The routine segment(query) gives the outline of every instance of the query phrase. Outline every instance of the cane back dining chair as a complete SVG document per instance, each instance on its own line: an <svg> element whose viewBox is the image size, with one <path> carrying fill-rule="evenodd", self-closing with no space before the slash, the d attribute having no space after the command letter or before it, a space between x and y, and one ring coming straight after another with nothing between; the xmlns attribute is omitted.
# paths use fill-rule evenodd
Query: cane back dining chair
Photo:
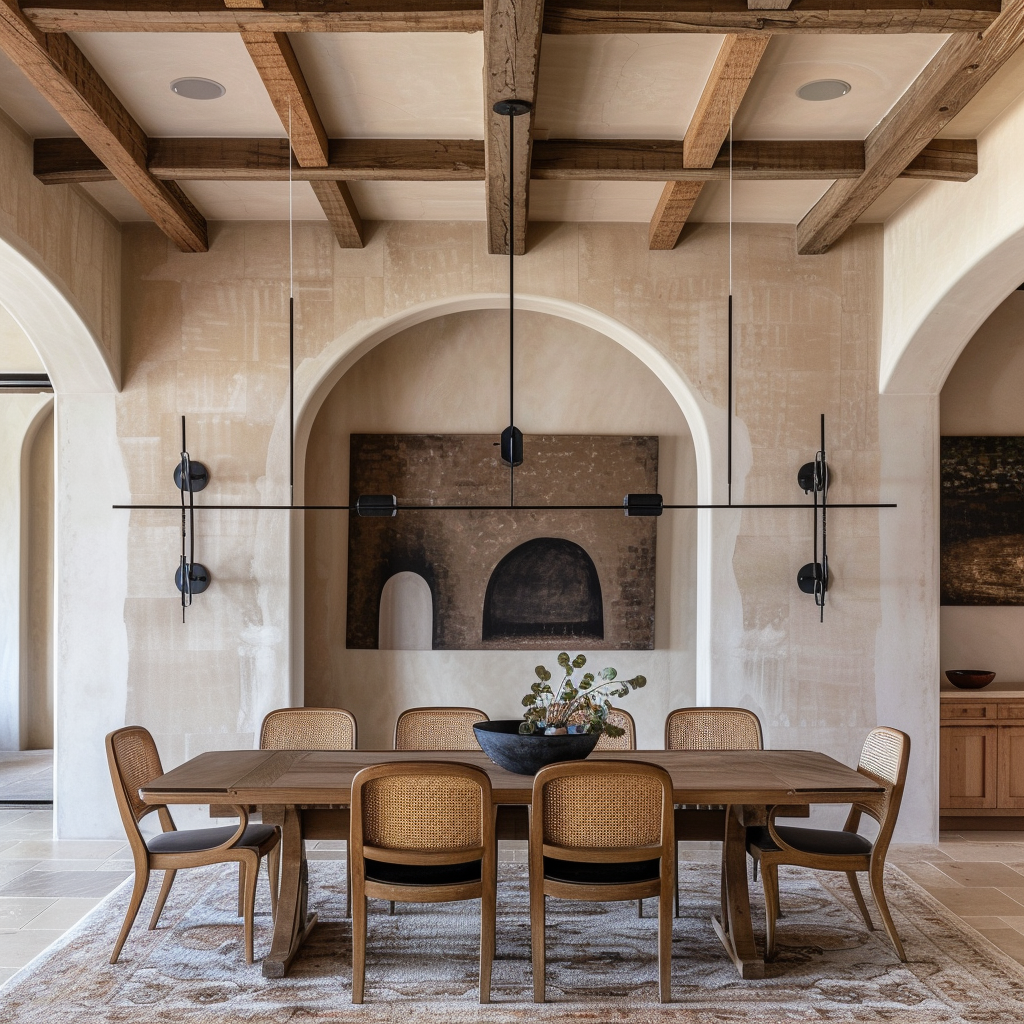
<svg viewBox="0 0 1024 1024"><path fill-rule="evenodd" d="M778 866L785 864L846 873L857 904L869 930L875 930L858 882L857 872L868 871L870 888L886 932L900 960L906 962L904 949L889 912L883 888L884 863L902 800L910 751L910 736L894 728L880 727L870 732L863 745L857 771L883 787L886 793L880 804L866 802L853 804L843 830L820 830L775 824L775 817L785 808L771 808L767 825L748 828L747 847L751 856L760 861L766 908L767 938L765 960L775 956L776 921L779 914ZM880 827L874 842L856 832L863 813L874 818Z"/></svg>
<svg viewBox="0 0 1024 1024"><path fill-rule="evenodd" d="M326 707L291 707L270 711L263 720L260 732L260 750L355 750L357 745L357 723L353 714L345 709ZM268 857L268 869L275 886L279 886L280 847L275 847ZM338 825L347 833L349 825L349 810L338 809ZM350 893L351 886L346 874L346 905L345 916L349 917ZM272 818L274 812L264 811L265 820Z"/></svg>
<svg viewBox="0 0 1024 1024"><path fill-rule="evenodd" d="M636 750L636 730L635 723L632 717L627 711L617 708L610 708L607 718L608 723L621 728L623 732L622 736L613 737L602 734L597 743L596 750Z"/></svg>
<svg viewBox="0 0 1024 1024"><path fill-rule="evenodd" d="M495 950L497 851L495 832L495 813L488 774L474 766L439 762L401 762L367 767L354 776L351 789L350 869L353 895L352 918L352 1003L364 1002L367 931L367 897L426 903L481 899L479 1002L490 1002L491 967Z"/></svg>
<svg viewBox="0 0 1024 1024"><path fill-rule="evenodd" d="M484 712L474 708L436 706L411 708L402 712L396 722L394 746L395 750L428 750L432 751L455 750L478 750L479 746L472 728L473 724L490 720Z"/></svg>
<svg viewBox="0 0 1024 1024"><path fill-rule="evenodd" d="M661 1002L671 1001L672 894L674 890L674 831L672 778L662 767L642 762L604 760L565 762L543 768L534 778L530 821L529 866L534 1002L545 1001L545 897L590 901L617 901L659 896L659 991Z"/></svg>
<svg viewBox="0 0 1024 1024"><path fill-rule="evenodd" d="M763 736L760 722L756 714L746 709L735 707L687 707L674 710L666 717L665 734L665 750L763 750ZM684 805L677 808L675 820L677 840L721 841L724 836L726 807L719 805L703 807ZM675 896L675 914L679 915L679 894L677 889ZM678 849L675 850L676 882L678 888Z"/></svg>
<svg viewBox="0 0 1024 1024"><path fill-rule="evenodd" d="M126 916L110 959L110 963L116 963L137 915L147 889L151 870L164 870L163 881L149 925L150 930L155 929L178 869L235 861L239 864L239 916L243 916L246 962L253 962L253 923L255 894L261 859L279 844L280 834L275 826L265 824L248 824L248 810L241 806L233 808L240 818L239 825L178 831L166 805L145 804L139 795L139 790L164 773L155 743L150 733L143 727L131 726L112 731L105 739L108 763L118 806L134 860L134 885ZM152 812L157 812L163 832L147 839L141 832L140 821ZM277 896L276 888L271 879L271 900L275 917Z"/></svg>

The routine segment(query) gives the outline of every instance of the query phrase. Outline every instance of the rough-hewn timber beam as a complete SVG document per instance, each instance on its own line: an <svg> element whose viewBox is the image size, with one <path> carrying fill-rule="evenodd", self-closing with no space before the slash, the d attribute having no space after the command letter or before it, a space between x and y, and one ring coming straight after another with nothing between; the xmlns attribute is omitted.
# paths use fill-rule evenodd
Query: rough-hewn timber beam
<svg viewBox="0 0 1024 1024"><path fill-rule="evenodd" d="M148 140L142 129L120 102L74 43L65 35L42 34L24 19L15 0L0 0L0 48L135 198L163 231L184 251L207 251L208 245L206 221L176 184L158 181L147 169Z"/></svg>
<svg viewBox="0 0 1024 1024"><path fill-rule="evenodd" d="M543 31L561 34L625 33L775 33L796 32L829 33L983 32L999 13L1000 0L793 0L787 9L749 9L747 0L548 0ZM483 0L264 0L262 9L227 9L221 0L21 0L22 9L41 30L49 32L176 32L237 32L245 30L285 32L448 31L481 31L483 27Z"/></svg>
<svg viewBox="0 0 1024 1024"><path fill-rule="evenodd" d="M968 103L1024 41L1024 0L1008 0L1001 15L983 37L961 36L950 38L865 141L865 172L855 180L836 182L804 217L797 227L797 246L799 254L824 254L906 168L930 140Z"/></svg>
<svg viewBox="0 0 1024 1024"><path fill-rule="evenodd" d="M484 145L487 221L489 253L508 254L510 242L516 254L525 253L532 137L534 111L513 118L496 114L491 107L498 101L516 99L535 105L545 0L484 0ZM514 167L509 181L509 145L514 143ZM514 224L509 224L510 189L514 200Z"/></svg>
<svg viewBox="0 0 1024 1024"><path fill-rule="evenodd" d="M728 151L720 151L711 169L682 168L683 143L676 140L551 140L534 142L531 177L536 180L677 181L725 180L728 176ZM484 179L484 146L480 140L347 139L329 141L329 165L324 168L292 168L295 180L479 181ZM282 181L288 178L288 148L286 139L184 139L149 139L149 171L158 179L188 180ZM864 171L864 144L859 141L747 141L737 141L733 148L733 169L735 180L822 180L859 177ZM45 184L64 184L113 180L113 175L80 139L37 139L35 143L35 176ZM933 140L904 171L902 176L964 182L977 174L977 144L975 140Z"/></svg>
<svg viewBox="0 0 1024 1024"><path fill-rule="evenodd" d="M738 109L769 41L769 36L729 35L724 40L686 132L683 143L683 165L688 168L712 167L730 130L733 116ZM652 250L669 250L674 247L702 188L702 184L678 179L665 187L651 222L649 232L649 245Z"/></svg>
<svg viewBox="0 0 1024 1024"><path fill-rule="evenodd" d="M287 34L267 32L242 32L242 39L266 88L284 129L289 133L293 152L300 167L326 167L329 162L327 134ZM313 184L313 189L342 248L361 248L363 244L361 219L347 183L343 180L319 180Z"/></svg>

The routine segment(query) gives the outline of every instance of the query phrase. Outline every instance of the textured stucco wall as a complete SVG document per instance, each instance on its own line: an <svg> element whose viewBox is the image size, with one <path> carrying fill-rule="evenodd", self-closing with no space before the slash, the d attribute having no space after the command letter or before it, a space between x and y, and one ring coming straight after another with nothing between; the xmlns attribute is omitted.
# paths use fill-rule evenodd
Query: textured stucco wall
<svg viewBox="0 0 1024 1024"><path fill-rule="evenodd" d="M893 574L884 546L902 540L881 511L837 511L829 521L830 554L835 581L824 626L795 584L796 569L810 558L810 514L799 512L702 513L697 557L710 567L697 598L697 698L709 703L743 703L760 713L771 746L814 746L854 763L865 732L878 720L908 726L927 766L935 717L921 694L929 653L885 621L886 601L914 610L923 597L915 582ZM201 500L272 502L287 498L287 237L285 224L217 225L211 253L200 257L180 255L150 226L125 230L124 282L125 388L117 400L117 432L135 501L176 500L170 476L178 451L178 413L189 414L190 452L211 466L213 481ZM880 409L877 378L882 294L881 228L861 226L825 257L797 257L788 226L739 226L735 229L735 313L737 344L735 500L800 501L794 473L817 447L819 413L827 413L835 500L888 500L886 464L927 461L935 422L928 410ZM155 729L168 765L213 746L249 745L264 711L302 695L302 525L283 513L204 513L196 555L213 571L214 584L181 625L171 578L179 549L175 516L133 512L128 532L130 594L124 608L129 648L127 718ZM639 338L637 353L673 387L687 389L693 432L711 440L712 459L697 455L698 488L724 499L727 237L725 226L698 225L672 253L650 253L642 225L544 225L516 270L519 294L590 312ZM409 311L428 321L430 303L500 305L508 261L487 255L483 225L402 223L374 226L365 251L339 251L324 225L296 225L298 491L301 499L306 439L326 387ZM375 673L353 671L352 687L404 679L423 703L458 700L468 675L458 652L439 652L435 671L423 681L414 652L372 652L383 657ZM904 836L925 839L934 834L935 801L926 784L904 817ZM494 671L511 685L521 677L517 651L493 656ZM633 652L623 671L643 671L642 652ZM706 672L701 677L701 614L706 625ZM923 423L921 435L906 442L909 427ZM928 472L912 486L928 488Z"/></svg>

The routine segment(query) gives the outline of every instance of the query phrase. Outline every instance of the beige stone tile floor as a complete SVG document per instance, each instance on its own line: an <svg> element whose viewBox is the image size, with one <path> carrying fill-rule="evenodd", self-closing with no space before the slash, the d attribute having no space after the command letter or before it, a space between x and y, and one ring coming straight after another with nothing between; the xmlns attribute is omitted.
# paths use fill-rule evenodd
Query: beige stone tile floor
<svg viewBox="0 0 1024 1024"><path fill-rule="evenodd" d="M33 801L50 802L53 798L52 773L53 759L53 750L27 750L25 751L0 751L0 801Z"/></svg>
<svg viewBox="0 0 1024 1024"><path fill-rule="evenodd" d="M132 873L128 844L106 841L53 841L51 811L0 808L0 985L65 932ZM1024 832L941 833L939 845L894 845L889 857L944 905L1024 966ZM680 859L715 862L720 855L716 843L680 843ZM334 840L308 844L310 859L344 860L345 844ZM526 842L501 843L501 860L524 863L526 859ZM751 885L752 897L760 901L759 885ZM785 892L785 871L780 881Z"/></svg>

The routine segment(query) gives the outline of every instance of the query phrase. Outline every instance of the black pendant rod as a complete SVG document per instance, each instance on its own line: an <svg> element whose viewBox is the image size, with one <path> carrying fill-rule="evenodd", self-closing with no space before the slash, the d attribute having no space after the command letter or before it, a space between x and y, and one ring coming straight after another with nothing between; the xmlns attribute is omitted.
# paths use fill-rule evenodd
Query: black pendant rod
<svg viewBox="0 0 1024 1024"><path fill-rule="evenodd" d="M294 297L290 294L289 303L289 425L290 429L289 438L289 461L290 503L294 505L294 354Z"/></svg>
<svg viewBox="0 0 1024 1024"><path fill-rule="evenodd" d="M730 293L728 299L728 385L727 408L727 444L728 448L727 471L727 488L728 506L732 505L733 432L733 299L730 282Z"/></svg>
<svg viewBox="0 0 1024 1024"><path fill-rule="evenodd" d="M515 236L514 197L515 187L514 180L515 166L513 157L514 147L514 112L510 109L508 114L509 134L509 222L508 230L509 246L509 420L511 431L510 487L509 506L515 506L514 485L515 460L514 455L515 426L514 421L514 262Z"/></svg>

